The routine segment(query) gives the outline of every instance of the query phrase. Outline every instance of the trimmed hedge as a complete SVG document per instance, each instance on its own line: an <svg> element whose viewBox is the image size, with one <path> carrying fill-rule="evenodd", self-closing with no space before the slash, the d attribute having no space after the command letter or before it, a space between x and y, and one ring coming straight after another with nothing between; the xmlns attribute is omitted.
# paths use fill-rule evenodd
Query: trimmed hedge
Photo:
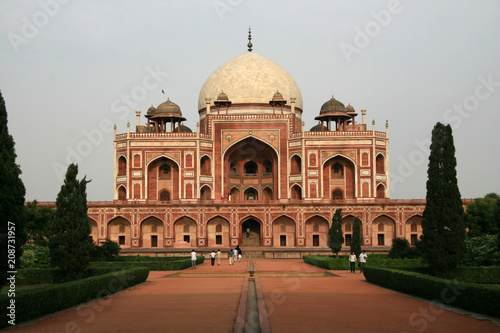
<svg viewBox="0 0 500 333"><path fill-rule="evenodd" d="M16 284L19 285L47 284L53 284L60 283L64 282L65 272L64 270L56 268L33 268L29 269L18 269L16 276ZM91 268L86 271L84 278L111 273L125 268L121 268Z"/></svg>
<svg viewBox="0 0 500 333"><path fill-rule="evenodd" d="M439 278L414 272L398 270L392 268L370 267L364 267L364 275L367 281L384 287L427 299L475 312L496 317L500 317L500 285L482 285Z"/></svg>
<svg viewBox="0 0 500 333"><path fill-rule="evenodd" d="M489 266L487 267L459 267L455 269L454 274L457 280L474 283L489 284L500 284L500 266Z"/></svg>
<svg viewBox="0 0 500 333"><path fill-rule="evenodd" d="M143 267L147 267L151 271L173 271L182 270L191 267L191 259L183 257L179 260L173 261L158 260L154 261L125 261L103 262L91 262L89 268L122 268ZM197 263L198 265L203 263L205 258L202 256L197 256Z"/></svg>
<svg viewBox="0 0 500 333"><path fill-rule="evenodd" d="M15 324L27 321L71 307L94 299L104 297L125 289L129 287L144 282L147 278L150 272L145 268L134 268L97 276L95 276L83 279L56 285L16 290L15 301ZM0 298L0 307L9 313L10 298L3 294ZM11 325L7 322L11 319L3 313L0 320L0 329Z"/></svg>
<svg viewBox="0 0 500 333"><path fill-rule="evenodd" d="M304 255L303 258L304 262L319 267L330 270L349 270L348 260L348 256L343 255L338 258L332 256L320 255ZM365 267L369 266L386 267L396 267L401 268L406 267L410 269L420 268L421 269L425 269L421 259L393 259L387 258L387 255L379 256L369 255Z"/></svg>
<svg viewBox="0 0 500 333"><path fill-rule="evenodd" d="M306 263L322 268L329 270L348 270L349 268L348 260L348 256L339 256L339 259L330 256L314 255L303 255L303 259Z"/></svg>
<svg viewBox="0 0 500 333"><path fill-rule="evenodd" d="M135 261L142 261L140 262L147 261L176 261L180 260L189 259L190 261L190 256L172 257L159 257L143 256L139 256L135 255L137 256L120 256L118 260L119 261L128 261L126 262Z"/></svg>

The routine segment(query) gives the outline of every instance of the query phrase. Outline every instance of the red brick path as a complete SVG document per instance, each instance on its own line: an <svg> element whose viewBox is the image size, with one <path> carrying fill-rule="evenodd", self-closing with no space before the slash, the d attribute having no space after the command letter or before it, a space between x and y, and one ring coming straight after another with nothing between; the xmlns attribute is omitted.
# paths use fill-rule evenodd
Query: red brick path
<svg viewBox="0 0 500 333"><path fill-rule="evenodd" d="M273 277L257 275L258 284L264 297L270 328L273 333L284 332L483 332L500 332L500 326L487 319L479 320L466 315L435 307L431 303L411 298L367 283L361 273L352 274L347 271L335 271L336 276L315 277L290 275ZM210 266L209 260L195 270L189 269L182 272L183 277L172 277L173 272L151 272L146 283L107 298L91 302L88 306L75 308L8 330L14 332L206 332L232 332L237 313L244 280L243 276L220 276L224 273L246 273L248 261L229 266L226 258L220 266ZM321 273L325 270L305 264L300 260L254 260L256 273L284 272ZM211 277L205 273L219 273L218 277Z"/></svg>

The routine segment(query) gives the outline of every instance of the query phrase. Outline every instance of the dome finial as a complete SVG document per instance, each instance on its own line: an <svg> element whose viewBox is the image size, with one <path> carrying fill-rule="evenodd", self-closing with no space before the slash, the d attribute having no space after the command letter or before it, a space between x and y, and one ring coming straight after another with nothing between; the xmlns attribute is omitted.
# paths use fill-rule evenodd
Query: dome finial
<svg viewBox="0 0 500 333"><path fill-rule="evenodd" d="M252 52L252 48L253 44L251 42L251 29L249 25L249 30L248 39L249 41L247 45L248 47L248 51L251 52Z"/></svg>

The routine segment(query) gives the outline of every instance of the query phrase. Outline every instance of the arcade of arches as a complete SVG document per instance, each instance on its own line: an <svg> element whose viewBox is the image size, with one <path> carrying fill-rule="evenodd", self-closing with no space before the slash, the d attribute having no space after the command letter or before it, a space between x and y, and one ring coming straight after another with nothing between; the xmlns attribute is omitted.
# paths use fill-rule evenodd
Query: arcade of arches
<svg viewBox="0 0 500 333"><path fill-rule="evenodd" d="M237 224L232 223L227 219L221 216L215 216L203 224L196 223L193 218L186 216L180 217L172 223L165 223L159 217L150 216L135 225L129 220L121 216L113 218L100 228L95 220L90 219L91 235L94 241L108 239L116 242L123 248L139 247L144 248L190 248L204 246L210 248L225 248L237 245L244 247L253 247L270 246L280 248L304 247L309 248L328 248L328 241L329 223L327 218L318 215L312 216L302 224L298 224L289 216L283 215L277 217L268 225L263 223L259 218L252 216L243 219ZM394 238L402 236L410 241L412 245L422 236L421 215L410 216L404 223L397 224L395 220L385 214L376 217L369 223L362 222L362 237L364 246L385 247L390 247ZM349 246L352 239L352 234L354 219L354 215L347 215L343 217L342 228L345 240L343 246Z"/></svg>

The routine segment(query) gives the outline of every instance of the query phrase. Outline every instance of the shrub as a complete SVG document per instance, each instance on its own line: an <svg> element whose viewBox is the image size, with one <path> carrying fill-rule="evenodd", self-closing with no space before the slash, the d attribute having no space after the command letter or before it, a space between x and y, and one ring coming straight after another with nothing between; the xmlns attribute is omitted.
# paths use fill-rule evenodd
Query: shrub
<svg viewBox="0 0 500 333"><path fill-rule="evenodd" d="M56 284L64 282L65 271L61 269L57 268L31 268L29 269L18 269L16 276L16 285L26 285L49 284ZM105 274L121 270L128 269L125 267L111 267L107 268L89 268L86 272L84 278Z"/></svg>
<svg viewBox="0 0 500 333"><path fill-rule="evenodd" d="M146 261L140 260L136 261L128 260L124 261L108 262L92 262L90 265L91 268L122 268L143 267L147 267L151 271L163 271L182 270L191 267L191 258L182 258L179 260L150 260ZM197 256L197 265L204 263L204 256Z"/></svg>
<svg viewBox="0 0 500 333"><path fill-rule="evenodd" d="M119 244L111 240L107 239L102 245L98 245L94 243L91 252L90 256L92 261L113 261L121 259L119 256L120 248Z"/></svg>
<svg viewBox="0 0 500 333"><path fill-rule="evenodd" d="M368 282L405 293L435 301L479 313L498 317L500 313L500 302L497 301L500 297L500 286L482 285L448 280L418 273L398 270L389 268L373 267L365 267L364 274Z"/></svg>
<svg viewBox="0 0 500 333"><path fill-rule="evenodd" d="M23 254L20 259L20 268L41 268L50 267L50 249L46 246L42 246L30 243L23 246Z"/></svg>
<svg viewBox="0 0 500 333"><path fill-rule="evenodd" d="M303 259L306 263L322 268L329 270L345 270L349 269L348 262L348 256L339 256L338 258L334 258L330 256L312 255L303 255Z"/></svg>
<svg viewBox="0 0 500 333"><path fill-rule="evenodd" d="M16 291L16 324L35 319L41 316L45 315L98 298L112 294L137 284L144 282L148 278L149 271L144 268L134 268L131 269L64 283L59 285L45 286L23 290ZM0 308L6 309L11 299L5 295L0 296ZM6 327L8 316L2 315L0 321L0 329Z"/></svg>
<svg viewBox="0 0 500 333"><path fill-rule="evenodd" d="M473 237L467 238L465 242L466 246L466 251L465 258L462 265L469 266L485 266L500 265L500 253L497 248L497 239L500 238L498 235L485 235L483 236Z"/></svg>

